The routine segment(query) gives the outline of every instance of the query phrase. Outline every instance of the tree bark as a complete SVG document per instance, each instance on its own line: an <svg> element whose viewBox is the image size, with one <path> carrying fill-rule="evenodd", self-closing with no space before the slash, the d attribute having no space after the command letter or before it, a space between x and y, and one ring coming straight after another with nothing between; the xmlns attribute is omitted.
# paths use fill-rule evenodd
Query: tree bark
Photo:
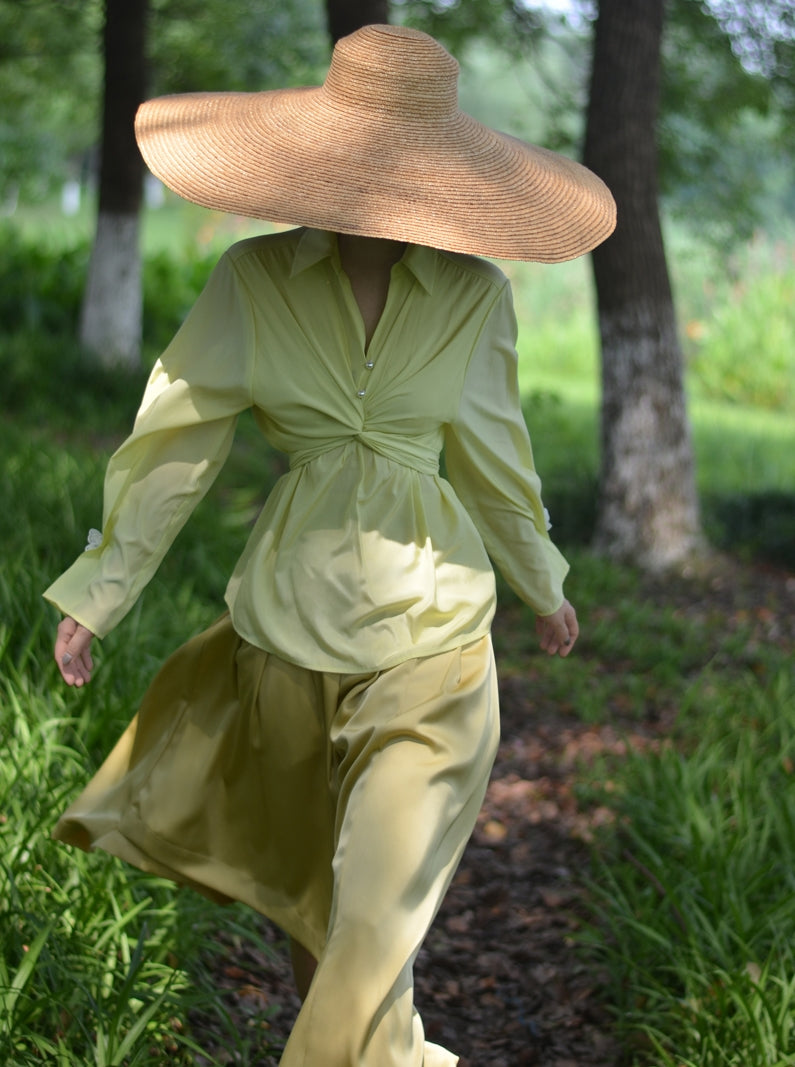
<svg viewBox="0 0 795 1067"><path fill-rule="evenodd" d="M375 24L384 24L389 22L389 0L326 0L327 24L332 43L366 25Z"/></svg>
<svg viewBox="0 0 795 1067"><path fill-rule="evenodd" d="M103 42L104 58L104 96L97 227L81 314L80 339L106 365L139 366L141 353L142 287L139 227L144 168L134 137L134 115L145 94L147 0L106 0Z"/></svg>
<svg viewBox="0 0 795 1067"><path fill-rule="evenodd" d="M657 179L656 119L658 109L664 0L599 0L586 131L585 161L611 188L618 206L618 223L614 235L593 253L602 359L601 485L594 547L611 557L629 560L651 570L680 563L700 548L702 541L689 424L686 410L681 349L659 218Z"/></svg>

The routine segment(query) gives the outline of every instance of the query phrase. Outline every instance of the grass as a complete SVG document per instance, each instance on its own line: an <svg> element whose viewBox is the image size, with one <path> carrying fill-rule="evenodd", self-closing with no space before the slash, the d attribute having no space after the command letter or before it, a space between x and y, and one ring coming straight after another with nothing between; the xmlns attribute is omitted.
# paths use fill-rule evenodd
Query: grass
<svg viewBox="0 0 795 1067"><path fill-rule="evenodd" d="M233 241L265 231L267 224L222 213L197 208L166 191L164 207L144 211L142 215L141 246L145 257L167 252L171 255L202 255L206 252L219 254ZM65 215L51 202L20 206L13 218L14 229L26 240L40 244L51 253L71 248L88 240L93 227L96 208L92 198L84 197L76 214Z"/></svg>
<svg viewBox="0 0 795 1067"><path fill-rule="evenodd" d="M698 736L691 727L684 751L669 745L656 753L633 756L623 768L615 791L605 800L618 811L619 828L597 853L593 887L599 918L597 955L606 963L610 981L609 996L628 1047L636 1049L635 1063L654 1063L656 1067L780 1067L795 1063L795 732L795 690L791 670L783 666L765 688L748 676L729 690L714 673L706 672L690 690L682 714L698 720Z"/></svg>
<svg viewBox="0 0 795 1067"><path fill-rule="evenodd" d="M4 755L0 777L0 922L4 933L0 962L0 1061L19 1067L45 1062L73 1067L193 1062L199 1049L190 1031L190 1013L202 1010L242 1058L251 1056L263 1018L252 1017L252 1029L239 1033L212 984L210 970L202 955L209 930L244 931L252 941L260 939L256 919L241 909L219 909L190 892L175 893L169 884L130 870L109 857L85 855L53 844L48 834L65 805L98 764L129 717L129 711L172 642L207 624L218 611L216 570L207 562L215 540L193 545L167 598L147 595L147 608L138 608L100 652L99 682L82 692L68 691L59 683L50 650L54 617L39 595L63 561L64 547L78 543L94 510L105 457L87 444L68 452L30 426L3 424L0 481L6 504L0 519L5 558L0 584L0 738ZM197 589L189 576L193 568L202 575L202 590ZM213 526L209 514L198 525Z"/></svg>
<svg viewBox="0 0 795 1067"><path fill-rule="evenodd" d="M639 596L640 575L593 558L583 544L595 503L598 375L581 295L588 280L583 263L514 278L528 350L521 353L528 415L557 535L573 563L572 590L586 626L577 654L564 663L531 658L532 618L504 589L500 657L504 671L531 674L539 696L590 722L676 720L671 744L607 767L582 785L617 813L595 856L593 943L631 1060L638 1067L776 1067L795 1063L795 906L795 714L790 649L757 640L753 617L709 615ZM266 1038L264 1014L241 1029L212 983L214 932L257 940L258 922L242 909L222 909L100 855L84 856L50 842L49 831L66 802L87 780L124 726L157 665L175 645L216 617L226 580L262 496L281 470L279 458L262 449L250 420L244 420L229 463L133 612L99 649L96 680L84 692L65 691L50 658L55 616L39 593L82 546L86 529L97 525L105 458L129 425L141 382L79 376L80 358L59 335L45 336L29 324L3 358L17 360L4 381L17 384L0 425L0 531L5 555L0 580L0 896L0 1061L11 1064L102 1065L219 1062L200 1048L197 1014L205 1017L244 1063ZM710 395L693 382L691 405L702 498L715 542L759 555L775 544L795 488L795 452L790 408L749 406ZM699 289L693 315L707 315L706 296ZM764 495L780 500L772 512L753 503ZM777 531L761 529L774 513ZM163 245L177 238L160 230Z"/></svg>

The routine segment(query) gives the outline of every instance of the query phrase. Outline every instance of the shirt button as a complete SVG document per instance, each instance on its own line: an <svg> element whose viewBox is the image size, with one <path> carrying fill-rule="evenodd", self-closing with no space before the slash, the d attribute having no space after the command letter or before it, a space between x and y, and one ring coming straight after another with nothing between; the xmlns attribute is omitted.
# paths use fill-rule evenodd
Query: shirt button
<svg viewBox="0 0 795 1067"><path fill-rule="evenodd" d="M373 369L374 365L374 362L370 360L370 361L365 362L364 367L369 370Z"/></svg>
<svg viewBox="0 0 795 1067"><path fill-rule="evenodd" d="M364 397L366 393L366 389L360 389L356 394L359 399L360 397L360 399Z"/></svg>

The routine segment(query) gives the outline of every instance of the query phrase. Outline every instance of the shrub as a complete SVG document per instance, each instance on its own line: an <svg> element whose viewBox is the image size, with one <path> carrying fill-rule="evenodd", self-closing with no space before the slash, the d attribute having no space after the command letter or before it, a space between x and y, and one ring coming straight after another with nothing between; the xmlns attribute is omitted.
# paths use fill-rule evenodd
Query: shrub
<svg viewBox="0 0 795 1067"><path fill-rule="evenodd" d="M685 328L689 375L697 389L705 396L734 403L777 410L792 410L795 406L795 321L791 312L795 297L795 265L785 262L751 275L750 280L737 282L728 289L720 301L715 301L708 315L704 319L692 321Z"/></svg>

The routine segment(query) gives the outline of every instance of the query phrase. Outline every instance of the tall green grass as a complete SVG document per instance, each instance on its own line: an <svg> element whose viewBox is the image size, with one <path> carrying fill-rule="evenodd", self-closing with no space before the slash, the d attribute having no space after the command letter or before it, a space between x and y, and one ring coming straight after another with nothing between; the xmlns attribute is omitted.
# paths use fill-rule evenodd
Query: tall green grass
<svg viewBox="0 0 795 1067"><path fill-rule="evenodd" d="M615 1007L619 1030L637 1053L633 1062L665 1067L787 1067L795 1061L795 685L791 670L783 667L766 688L749 676L730 689L707 672L691 689L682 709L683 730L689 742L682 750L668 745L656 753L634 754L612 782L616 789L604 799L617 810L618 824L597 853L593 890L599 916L599 954L610 976L609 998Z"/></svg>
<svg viewBox="0 0 795 1067"><path fill-rule="evenodd" d="M40 597L42 590L79 548L87 525L94 521L105 456L87 443L68 451L32 425L0 424L0 533L5 551L0 584L0 925L0 1062L18 1067L44 1063L73 1067L194 1062L201 1049L191 1031L190 1013L201 1008L243 1061L264 1050L258 1018L242 1034L214 989L203 956L210 930L244 931L253 940L259 939L257 920L238 909L221 910L188 891L176 894L169 883L135 872L101 853L90 856L52 843L49 834L62 810L95 770L129 718L154 669L176 641L209 622L218 611L216 567L201 553L213 550L213 536L180 559L185 570L168 596L149 602L145 623L139 608L98 652L98 675L93 685L79 692L65 689L50 656L56 618ZM204 1063L218 1062L204 1052Z"/></svg>

